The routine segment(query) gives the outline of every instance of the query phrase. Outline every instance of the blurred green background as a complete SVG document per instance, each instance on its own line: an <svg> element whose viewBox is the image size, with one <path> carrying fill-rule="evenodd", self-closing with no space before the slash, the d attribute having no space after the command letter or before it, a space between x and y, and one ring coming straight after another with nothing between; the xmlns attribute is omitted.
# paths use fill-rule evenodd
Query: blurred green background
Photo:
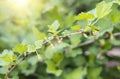
<svg viewBox="0 0 120 79"><path fill-rule="evenodd" d="M55 54L52 60L54 60L53 61L48 61L44 62L37 59L36 54L34 54L30 55L27 59L19 64L10 74L11 79L120 79L120 61L119 63L120 57L120 37L118 32L120 32L120 20L119 14L120 12L120 6L116 4L112 7L114 8L118 7L117 8L113 13L117 16L118 21L117 23L117 27L114 27L113 33L118 33L117 37L113 40L104 38L105 35L103 35L96 40L92 43L84 46L80 46L80 47L73 50L69 48L65 49L61 49L61 51L55 51L59 53ZM108 2L113 0L0 0L0 51L2 54L2 51L6 49L11 50L15 45L20 43L33 44L35 41L40 39L45 36L45 37L49 36L48 31L48 25L52 24L55 20L58 20L60 24L60 29L64 30L65 29L69 29L74 24L74 16L75 16L82 12L86 12L95 8L97 4L98 3L102 1L107 1ZM76 35L71 37L68 39L67 37L64 41L71 44L73 47L79 44L80 43L87 41L87 39L81 35ZM54 66L53 62L57 62L58 65L53 73L55 74L59 74L61 68L63 70L61 75L60 76L56 76L52 74L50 74L46 72L46 68L48 67L52 68ZM38 50L38 53L43 54L41 53L47 52L51 52L53 51L48 48L46 48L45 45L42 49ZM6 69L0 66L0 79L3 79L3 77L6 71ZM71 52L71 53L64 56L64 51ZM64 47L65 44L60 44L61 48L65 48ZM105 20L105 22L102 26L106 23L107 23ZM53 64L51 65L49 66L49 64ZM110 14L113 16L115 15ZM103 19L102 24L104 21Z"/></svg>

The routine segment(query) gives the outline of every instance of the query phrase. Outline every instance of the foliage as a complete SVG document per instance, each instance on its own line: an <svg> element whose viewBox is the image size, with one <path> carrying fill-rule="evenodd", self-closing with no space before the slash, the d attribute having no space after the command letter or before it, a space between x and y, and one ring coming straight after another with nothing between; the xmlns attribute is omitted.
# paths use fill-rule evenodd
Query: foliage
<svg viewBox="0 0 120 79"><path fill-rule="evenodd" d="M88 0L72 0L68 1L62 0L52 0L40 1L43 5L37 5L39 2L39 0L34 0L36 5L32 5L32 8L28 9L28 7L25 8L26 11L34 11L30 13L25 12L25 15L20 15L21 11L14 11L15 6L10 8L8 4L4 6L2 3L6 4L6 0L0 3L0 13L1 11L0 18L1 16L0 22L1 26L0 27L0 52L1 50L0 57L0 79L57 79L98 79L110 79L108 78L115 79L120 79L119 73L120 69L119 67L120 63L119 64L120 57L119 59L120 40L119 42L120 36L120 18L119 16L120 12L119 8L120 0L110 0L102 1L98 3L99 0L89 0L89 4L87 5L84 3ZM76 8L80 7L82 8L85 6L78 6L80 5L92 6L82 11L80 11ZM15 14L10 14L12 11L16 12L20 12L17 16L12 16ZM95 2L96 4L95 8L90 4ZM5 11L2 11L6 9L10 11L7 15ZM65 8L67 7L73 7L71 8ZM30 4L26 5L29 6ZM32 9L35 8L35 10Z"/></svg>

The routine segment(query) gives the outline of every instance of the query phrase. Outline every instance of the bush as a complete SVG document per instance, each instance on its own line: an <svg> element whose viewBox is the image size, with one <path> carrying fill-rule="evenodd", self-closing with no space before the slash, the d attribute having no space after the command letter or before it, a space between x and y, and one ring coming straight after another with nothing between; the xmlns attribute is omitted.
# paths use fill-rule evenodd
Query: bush
<svg viewBox="0 0 120 79"><path fill-rule="evenodd" d="M1 24L0 31L0 52L1 50L0 57L0 79L120 79L119 71L120 73L120 46L120 15L119 17L120 11L119 7L120 1L118 0L104 0L100 2L100 0L61 0L45 0L47 1L41 0L28 0L29 2L25 2L26 0L16 1L10 2L6 0L0 2L0 26Z"/></svg>

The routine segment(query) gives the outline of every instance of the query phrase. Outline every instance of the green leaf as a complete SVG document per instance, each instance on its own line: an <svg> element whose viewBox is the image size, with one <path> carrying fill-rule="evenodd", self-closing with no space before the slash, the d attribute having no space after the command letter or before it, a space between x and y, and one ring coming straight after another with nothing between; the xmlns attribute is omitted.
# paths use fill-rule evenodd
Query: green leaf
<svg viewBox="0 0 120 79"><path fill-rule="evenodd" d="M100 19L109 14L112 10L111 8L113 3L111 2L107 3L104 1L100 2L96 7L96 14L98 19Z"/></svg>
<svg viewBox="0 0 120 79"><path fill-rule="evenodd" d="M34 27L32 28L33 32L38 40L44 39L46 37L45 33L40 32L36 27Z"/></svg>
<svg viewBox="0 0 120 79"><path fill-rule="evenodd" d="M87 74L86 69L84 69L81 67L74 69L72 72L68 73L65 75L64 74L65 79L84 79L84 76Z"/></svg>
<svg viewBox="0 0 120 79"><path fill-rule="evenodd" d="M7 65L12 62L16 59L16 55L14 55L13 51L9 50L5 50L1 53L3 54L0 54L0 65L3 66Z"/></svg>
<svg viewBox="0 0 120 79"><path fill-rule="evenodd" d="M27 45L21 44L19 44L17 45L13 48L14 53L15 52L22 53L27 52Z"/></svg>
<svg viewBox="0 0 120 79"><path fill-rule="evenodd" d="M6 62L3 58L1 59L0 60L0 66L6 66L10 64L10 62Z"/></svg>
<svg viewBox="0 0 120 79"><path fill-rule="evenodd" d="M95 18L94 17L94 15L90 13L85 13L83 12L81 13L75 17L75 20L87 20Z"/></svg>
<svg viewBox="0 0 120 79"><path fill-rule="evenodd" d="M0 74L6 74L8 70L7 71L7 67L0 67Z"/></svg>
<svg viewBox="0 0 120 79"><path fill-rule="evenodd" d="M53 33L57 33L57 31L60 25L58 21L59 20L55 20L51 25L48 25L49 29L48 31Z"/></svg>
<svg viewBox="0 0 120 79"><path fill-rule="evenodd" d="M66 46L70 46L66 43L62 42L63 43L60 43L53 47L55 48L53 48L50 46L49 45L44 53L44 57L48 59L51 59L55 53L56 53L63 50L63 48L68 47Z"/></svg>
<svg viewBox="0 0 120 79"><path fill-rule="evenodd" d="M28 45L28 50L26 51L31 52L35 52L36 50L35 46L33 45Z"/></svg>
<svg viewBox="0 0 120 79"><path fill-rule="evenodd" d="M57 64L55 65L59 66L64 57L63 53L55 53L52 58L52 60Z"/></svg>
<svg viewBox="0 0 120 79"><path fill-rule="evenodd" d="M65 29L62 33L63 36L66 36L70 34L70 31L66 30Z"/></svg>
<svg viewBox="0 0 120 79"><path fill-rule="evenodd" d="M99 28L99 32L96 36L96 38L100 37L107 32L112 32L112 31L114 27L114 26L110 19L108 18L103 18L101 19L97 22L95 26L97 27L95 28Z"/></svg>
<svg viewBox="0 0 120 79"><path fill-rule="evenodd" d="M73 62L74 62L76 66L81 66L85 64L86 63L87 63L86 59L87 58L81 55L78 55L80 56L75 56L77 57L73 58Z"/></svg>
<svg viewBox="0 0 120 79"><path fill-rule="evenodd" d="M118 5L114 5L112 8L112 12L110 14L111 19L110 17L111 20L112 18L112 22L117 24L118 22L119 24L120 18L119 13L120 15L120 10L118 9ZM118 26L117 25L117 27L118 27Z"/></svg>
<svg viewBox="0 0 120 79"><path fill-rule="evenodd" d="M79 30L80 29L80 25L75 25L70 28L73 30Z"/></svg>
<svg viewBox="0 0 120 79"><path fill-rule="evenodd" d="M52 61L51 60L47 60L46 62L47 66L47 70L46 68L47 73L51 73L55 75L56 76L60 76L62 74L62 70L56 68L56 64Z"/></svg>
<svg viewBox="0 0 120 79"><path fill-rule="evenodd" d="M54 26L54 28L56 31L59 27L60 25L58 21L58 20L55 20L51 26Z"/></svg>
<svg viewBox="0 0 120 79"><path fill-rule="evenodd" d="M109 40L111 44L115 46L119 46L120 44L120 40L114 39L113 40Z"/></svg>
<svg viewBox="0 0 120 79"><path fill-rule="evenodd" d="M43 41L44 40L39 40L35 41L35 47L36 49L40 49L42 47Z"/></svg>
<svg viewBox="0 0 120 79"><path fill-rule="evenodd" d="M37 56L30 56L32 57L28 58L27 62L33 66L36 65L39 60L35 57Z"/></svg>
<svg viewBox="0 0 120 79"><path fill-rule="evenodd" d="M5 61L10 62L11 62L15 59L12 58L14 57L9 54L7 54L2 57Z"/></svg>
<svg viewBox="0 0 120 79"><path fill-rule="evenodd" d="M112 2L119 4L120 6L120 0L115 0Z"/></svg>
<svg viewBox="0 0 120 79"><path fill-rule="evenodd" d="M77 56L78 55L82 54L82 50L80 49L76 49L78 50L71 50L65 55L68 57L73 57L73 58Z"/></svg>
<svg viewBox="0 0 120 79"><path fill-rule="evenodd" d="M34 73L37 67L37 65L36 64L32 65L27 63L29 62L26 61L24 61L20 63L18 67L19 70L21 70L21 73L25 75L26 76L27 76ZM33 59L33 61L34 61L34 60Z"/></svg>
<svg viewBox="0 0 120 79"><path fill-rule="evenodd" d="M72 46L74 47L75 46L79 44L81 40L80 39L80 35L74 35L70 37L71 45Z"/></svg>
<svg viewBox="0 0 120 79"><path fill-rule="evenodd" d="M89 68L88 71L88 79L100 79L100 74L102 71L102 67L95 67L93 68Z"/></svg>
<svg viewBox="0 0 120 79"><path fill-rule="evenodd" d="M91 26L86 26L84 30L86 32L91 31Z"/></svg>

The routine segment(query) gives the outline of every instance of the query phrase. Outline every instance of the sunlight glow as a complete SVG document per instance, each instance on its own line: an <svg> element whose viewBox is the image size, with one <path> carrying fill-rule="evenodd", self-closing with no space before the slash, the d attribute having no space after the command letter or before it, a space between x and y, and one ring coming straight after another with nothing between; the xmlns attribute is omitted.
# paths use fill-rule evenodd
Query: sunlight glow
<svg viewBox="0 0 120 79"><path fill-rule="evenodd" d="M15 4L17 5L15 6L21 7L25 7L27 5L28 1L29 0L16 0Z"/></svg>
<svg viewBox="0 0 120 79"><path fill-rule="evenodd" d="M16 4L19 6L25 6L27 4L27 0L16 0Z"/></svg>
<svg viewBox="0 0 120 79"><path fill-rule="evenodd" d="M14 7L16 7L16 9L19 8L24 8L28 6L29 2L29 0L8 0L8 4Z"/></svg>
<svg viewBox="0 0 120 79"><path fill-rule="evenodd" d="M28 18L29 17L33 18L33 15L38 16L40 16L40 11L41 13L44 5L45 7L45 3L47 3L42 0L6 0L5 3L6 4L9 11L12 16L16 18Z"/></svg>
<svg viewBox="0 0 120 79"><path fill-rule="evenodd" d="M26 15L27 15L30 3L31 0L6 0L6 4L10 12L13 16L19 18L17 17L23 18L21 17L26 17Z"/></svg>

